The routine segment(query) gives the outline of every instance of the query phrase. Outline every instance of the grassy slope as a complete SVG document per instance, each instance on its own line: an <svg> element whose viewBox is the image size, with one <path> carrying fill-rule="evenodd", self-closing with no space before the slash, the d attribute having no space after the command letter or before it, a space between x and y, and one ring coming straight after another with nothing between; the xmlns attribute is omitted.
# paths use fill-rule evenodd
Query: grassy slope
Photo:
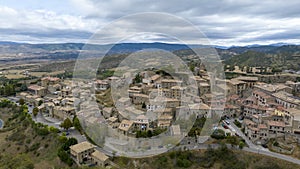
<svg viewBox="0 0 300 169"><path fill-rule="evenodd" d="M13 166L13 168L17 168L19 166L23 166L32 163L35 168L43 169L55 167L58 168L66 167L67 166L60 161L57 156L57 149L59 148L58 135L55 133L51 133L47 135L43 136L39 135L31 126L30 122L27 118L23 119L15 114L21 111L20 109L14 110L11 108L0 108L0 116L5 122L6 129L0 132L0 149L1 153L0 160L0 166L6 168L9 166Z"/></svg>
<svg viewBox="0 0 300 169"><path fill-rule="evenodd" d="M203 169L207 168L216 169L276 169L294 169L299 168L299 166L282 160L273 158L251 153L244 152L239 150L232 151L227 149L223 150L217 149L219 150L215 150L205 151L204 150L198 151L185 152L173 153L167 153L157 156L149 158L139 159L128 159L124 157L115 158L115 162L119 164L122 168L126 168L130 169L134 168L153 169L167 168L170 169L174 168L175 169L180 168Z"/></svg>

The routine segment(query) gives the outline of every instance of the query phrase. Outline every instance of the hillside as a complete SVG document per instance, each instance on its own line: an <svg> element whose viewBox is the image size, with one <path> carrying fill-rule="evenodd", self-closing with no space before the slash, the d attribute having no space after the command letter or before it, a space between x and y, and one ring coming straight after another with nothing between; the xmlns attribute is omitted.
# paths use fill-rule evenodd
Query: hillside
<svg viewBox="0 0 300 169"><path fill-rule="evenodd" d="M300 70L300 46L292 45L288 45L286 46L274 47L270 48L267 50L257 50L262 48L257 47L246 50L245 50L239 54L237 53L233 56L227 59L224 63L227 65L249 66L254 67L258 66L265 67L270 67L277 70L278 71L290 69L296 70ZM231 50L233 49L228 49Z"/></svg>
<svg viewBox="0 0 300 169"><path fill-rule="evenodd" d="M0 159L0 169L15 168L28 168L26 169L35 168L44 169L53 167L62 168L67 166L58 159L57 155L57 151L60 143L56 132L49 132L47 127L43 126L44 125L34 123L31 118L27 113L26 107L22 106L17 106L9 102L3 101L0 104L0 118L3 119L5 126L0 132L0 148L1 152Z"/></svg>
<svg viewBox="0 0 300 169"><path fill-rule="evenodd" d="M63 137L58 135L56 129L37 123L35 123L27 112L27 106L17 106L13 103L5 100L0 101L0 117L4 122L4 128L0 130L0 148L1 152L0 157L0 169L5 169L9 168L18 169L31 169L35 168L39 169L58 168L71 168L60 160L57 156L60 148L63 147ZM209 168L222 169L293 169L299 167L295 164L291 163L282 160L251 153L244 152L238 149L231 150L224 146L219 147L221 148L196 151L184 151L170 152L157 156L139 159L131 159L123 157L116 157L111 159L122 168L134 169L135 168L153 169L170 168L180 168L203 169ZM86 169L91 167L82 167Z"/></svg>
<svg viewBox="0 0 300 169"><path fill-rule="evenodd" d="M264 156L257 154L249 153L239 150L229 150L226 146L222 146L216 150L212 149L197 151L185 151L171 152L160 155L154 157L150 157L141 159L130 159L122 157L115 158L115 161L123 168L131 169L135 168L152 169L159 169L163 168L168 169L177 169L181 168L198 169L295 169L300 167L295 164L287 162L282 160Z"/></svg>

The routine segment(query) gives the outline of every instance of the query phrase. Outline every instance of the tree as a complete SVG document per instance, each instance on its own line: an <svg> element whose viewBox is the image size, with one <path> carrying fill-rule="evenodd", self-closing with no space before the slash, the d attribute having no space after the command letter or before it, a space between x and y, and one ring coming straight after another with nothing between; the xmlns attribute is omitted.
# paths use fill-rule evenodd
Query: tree
<svg viewBox="0 0 300 169"><path fill-rule="evenodd" d="M22 97L21 99L20 97L19 102L20 105L24 105L25 103L25 101Z"/></svg>
<svg viewBox="0 0 300 169"><path fill-rule="evenodd" d="M244 149L243 148L245 145L246 144L242 141L240 141L239 146L240 149Z"/></svg>
<svg viewBox="0 0 300 169"><path fill-rule="evenodd" d="M50 132L56 133L60 132L58 131L60 130L52 126L50 126L49 129Z"/></svg>
<svg viewBox="0 0 300 169"><path fill-rule="evenodd" d="M147 133L147 137L152 137L152 135L153 135L151 130L148 130Z"/></svg>
<svg viewBox="0 0 300 169"><path fill-rule="evenodd" d="M224 139L225 137L225 132L223 130L219 129L215 130L211 136L212 138L219 139Z"/></svg>
<svg viewBox="0 0 300 169"><path fill-rule="evenodd" d="M60 124L60 128L61 127L67 130L73 126L73 125L70 119L68 118L67 118Z"/></svg>
<svg viewBox="0 0 300 169"><path fill-rule="evenodd" d="M75 116L73 119L73 125L77 131L78 130L81 134L82 130L82 127L78 118Z"/></svg>
<svg viewBox="0 0 300 169"><path fill-rule="evenodd" d="M78 142L76 138L71 138L67 139L67 141L62 145L62 149L66 150L64 151L69 151L70 150L70 146L77 144Z"/></svg>
<svg viewBox="0 0 300 169"><path fill-rule="evenodd" d="M142 81L142 75L141 77L139 73L137 73L134 79L134 83L141 83Z"/></svg>
<svg viewBox="0 0 300 169"><path fill-rule="evenodd" d="M34 107L32 111L32 112L35 118L38 114L39 112L39 109L36 107Z"/></svg>
<svg viewBox="0 0 300 169"><path fill-rule="evenodd" d="M234 146L239 144L239 141L237 137L235 136L228 136L227 138L227 142L231 144L232 147L234 147Z"/></svg>
<svg viewBox="0 0 300 169"><path fill-rule="evenodd" d="M189 68L191 72L194 72L195 70L195 65L194 64L190 64Z"/></svg>
<svg viewBox="0 0 300 169"><path fill-rule="evenodd" d="M23 83L20 88L20 91L26 91L28 89L26 83Z"/></svg>
<svg viewBox="0 0 300 169"><path fill-rule="evenodd" d="M145 109L146 109L146 105L144 101L142 104L142 108Z"/></svg>
<svg viewBox="0 0 300 169"><path fill-rule="evenodd" d="M41 99L38 103L38 106L40 106L43 102Z"/></svg>

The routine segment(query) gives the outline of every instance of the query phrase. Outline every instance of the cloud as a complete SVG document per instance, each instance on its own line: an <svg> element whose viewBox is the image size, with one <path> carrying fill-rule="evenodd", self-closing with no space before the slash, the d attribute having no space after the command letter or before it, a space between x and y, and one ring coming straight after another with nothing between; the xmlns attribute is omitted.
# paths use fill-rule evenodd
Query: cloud
<svg viewBox="0 0 300 169"><path fill-rule="evenodd" d="M33 39L39 42L58 41L85 41L94 33L102 27L122 17L140 12L163 12L184 18L193 24L208 37L211 43L219 45L245 45L255 43L265 44L271 42L287 42L300 43L299 40L300 15L299 11L300 1L292 0L288 2L280 1L275 1L247 0L243 1L223 0L218 1L202 0L191 0L187 2L180 0L165 1L153 0L146 0L142 1L136 0L111 0L107 1L89 0L68 0L72 6L65 7L65 12L61 12L63 7L59 7L59 11L54 8L41 8L16 10L13 6L0 6L0 37L5 40L23 39L29 41ZM154 41L174 42L174 37L166 38L166 35L161 35L158 33L168 29L170 34L175 34L190 40L189 43L194 43L193 38L198 32L191 31L188 26L182 26L172 19L166 20L161 17L161 21L152 22L151 17L144 16L143 18L136 18L120 22L113 28L106 30L106 37L116 38L128 34L127 28L135 28L135 32L139 33L147 30L148 33L144 35L139 34L135 37L130 37L133 42L145 41L149 42ZM157 31L151 35L149 33L150 30ZM46 2L43 6L47 6Z"/></svg>
<svg viewBox="0 0 300 169"><path fill-rule="evenodd" d="M85 39L89 38L92 34L98 27L98 22L93 20L84 19L80 16L74 16L66 14L58 14L52 11L40 10L29 11L25 10L15 10L15 9L3 6L0 6L0 36L2 40L20 40L20 38L15 39L19 36L25 38L23 41L30 41L30 39L35 39L41 42L44 40L51 42L54 40L58 41L61 39L70 39L70 41L73 39Z"/></svg>

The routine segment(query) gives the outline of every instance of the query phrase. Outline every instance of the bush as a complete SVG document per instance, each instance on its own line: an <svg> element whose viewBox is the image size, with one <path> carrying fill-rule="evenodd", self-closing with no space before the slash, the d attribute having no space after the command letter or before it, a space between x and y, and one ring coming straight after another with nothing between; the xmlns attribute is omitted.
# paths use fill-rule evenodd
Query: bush
<svg viewBox="0 0 300 169"><path fill-rule="evenodd" d="M67 139L64 143L59 149L57 154L61 161L69 165L70 166L72 166L73 162L73 161L70 157L68 151L69 153L70 147L70 146L74 145L78 143L77 139L73 138L68 138L70 139ZM61 136L62 140L65 140L66 137L65 136Z"/></svg>
<svg viewBox="0 0 300 169"><path fill-rule="evenodd" d="M219 139L224 139L225 137L225 132L223 130L219 129L215 130L211 136L212 138Z"/></svg>
<svg viewBox="0 0 300 169"><path fill-rule="evenodd" d="M246 144L242 141L240 141L239 144L239 148L242 149L243 149L243 148L245 145Z"/></svg>
<svg viewBox="0 0 300 169"><path fill-rule="evenodd" d="M187 168L191 166L192 164L192 162L186 159L177 159L177 161L176 165L179 167Z"/></svg>
<svg viewBox="0 0 300 169"><path fill-rule="evenodd" d="M57 154L61 161L69 165L70 166L74 165L73 164L73 161L70 157L68 153L61 148L59 149Z"/></svg>
<svg viewBox="0 0 300 169"><path fill-rule="evenodd" d="M279 145L279 144L276 140L273 144L273 146L274 146L278 147Z"/></svg>
<svg viewBox="0 0 300 169"><path fill-rule="evenodd" d="M242 125L239 121L235 120L234 123L237 127L241 128L242 126Z"/></svg>
<svg viewBox="0 0 300 169"><path fill-rule="evenodd" d="M168 166L169 160L168 162L169 159L167 157L163 156L161 157L156 159L154 163L156 164L154 165L158 167L156 168L171 168L169 167Z"/></svg>
<svg viewBox="0 0 300 169"><path fill-rule="evenodd" d="M70 148L69 147L78 143L77 139L73 138L69 138L62 146L62 149L66 151L68 151Z"/></svg>

